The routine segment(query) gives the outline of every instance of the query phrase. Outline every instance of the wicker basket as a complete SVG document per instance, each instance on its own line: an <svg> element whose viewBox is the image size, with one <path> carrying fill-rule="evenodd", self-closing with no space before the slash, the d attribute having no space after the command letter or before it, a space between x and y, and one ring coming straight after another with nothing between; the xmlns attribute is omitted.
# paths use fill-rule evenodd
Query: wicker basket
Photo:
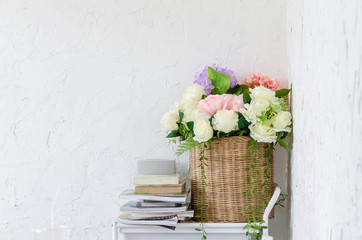
<svg viewBox="0 0 362 240"><path fill-rule="evenodd" d="M249 146L251 139L250 137L231 137L215 139L209 148L205 150L205 155L208 159L207 163L208 167L205 168L206 182L205 192L208 197L206 200L207 209L202 213L206 216L208 221L215 222L245 222L252 219L252 214L246 214L245 207L247 203L249 207L262 204L254 202L253 198L248 198L249 203L243 194L247 189L248 184L247 180L251 173L245 171L249 165L251 156ZM200 151L195 146L191 152L191 177L192 199L191 204L195 212L195 216L200 214L199 208L202 202L202 191L200 186L201 180L201 173L199 157ZM257 143L257 158L260 166L258 167L260 172L259 179L263 182L267 180L269 192L267 199L269 201L272 195L273 185L273 152L271 152L271 159L264 155L273 150L266 143ZM269 160L269 168L271 168L270 177L266 179L263 173L267 167L261 166ZM261 188L257 193L260 197L263 191ZM273 218L274 213L273 210L268 218Z"/></svg>

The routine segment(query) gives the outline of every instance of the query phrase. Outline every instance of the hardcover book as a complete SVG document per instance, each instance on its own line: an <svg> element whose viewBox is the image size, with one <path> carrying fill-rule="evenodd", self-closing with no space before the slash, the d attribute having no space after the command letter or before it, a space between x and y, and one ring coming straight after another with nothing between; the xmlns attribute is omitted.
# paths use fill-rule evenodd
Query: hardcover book
<svg viewBox="0 0 362 240"><path fill-rule="evenodd" d="M145 225L153 225L166 226L170 226L175 227L177 223L178 220L177 215L164 216L160 217L140 219L134 220L136 219L130 219L128 213L125 213L118 217L118 222L125 224Z"/></svg>
<svg viewBox="0 0 362 240"><path fill-rule="evenodd" d="M146 207L146 208L141 206L139 202L136 202L132 201L123 205L120 209L123 212L131 212L136 213L134 212L147 213L159 212L158 213L164 212L168 213L169 212L177 213L178 212L183 212L187 210L188 206L185 205L176 207Z"/></svg>
<svg viewBox="0 0 362 240"><path fill-rule="evenodd" d="M167 213L163 212L163 213L156 212L152 213L146 213L132 212L128 215L130 219L140 219L154 217L160 217L170 215L176 214L171 212ZM187 210L189 211L180 212L176 213L179 218L192 218L194 215L194 211L192 210Z"/></svg>
<svg viewBox="0 0 362 240"><path fill-rule="evenodd" d="M185 181L183 181L178 184L174 184L156 185L139 185L135 186L135 193L180 193L184 192L186 184Z"/></svg>
<svg viewBox="0 0 362 240"><path fill-rule="evenodd" d="M174 174L172 175L135 175L133 178L133 185L155 185L174 184L179 184L179 176L178 174Z"/></svg>
<svg viewBox="0 0 362 240"><path fill-rule="evenodd" d="M141 194L135 193L135 191L131 189L127 190L126 190L118 196L122 199L143 200L162 201L167 202L180 203L185 204L188 198L189 190L190 189L185 189L184 193L179 194L173 193L154 194L148 193L143 193Z"/></svg>
<svg viewBox="0 0 362 240"><path fill-rule="evenodd" d="M140 202L141 207L175 207L179 205L181 204L168 202L154 201L145 200Z"/></svg>

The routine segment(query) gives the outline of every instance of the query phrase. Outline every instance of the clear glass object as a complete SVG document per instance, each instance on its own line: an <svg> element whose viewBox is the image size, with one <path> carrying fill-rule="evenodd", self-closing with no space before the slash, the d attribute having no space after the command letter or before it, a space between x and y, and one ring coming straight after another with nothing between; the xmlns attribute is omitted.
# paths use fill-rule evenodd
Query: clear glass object
<svg viewBox="0 0 362 240"><path fill-rule="evenodd" d="M69 240L70 238L70 229L66 226L56 226L53 228L50 227L46 228L42 228L32 229L32 231L34 235L34 240Z"/></svg>

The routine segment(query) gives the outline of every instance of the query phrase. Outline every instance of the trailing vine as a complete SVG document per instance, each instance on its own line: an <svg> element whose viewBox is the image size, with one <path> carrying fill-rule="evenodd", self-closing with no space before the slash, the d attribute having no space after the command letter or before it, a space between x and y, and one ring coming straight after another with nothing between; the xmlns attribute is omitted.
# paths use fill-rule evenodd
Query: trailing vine
<svg viewBox="0 0 362 240"><path fill-rule="evenodd" d="M197 215L194 217L200 219L200 227L194 230L199 231L203 234L202 235L201 239L207 239L207 233L204 224L207 220L207 216L204 213L208 206L207 207L206 201L207 197L205 188L207 185L206 179L207 179L205 172L205 168L209 166L208 165L207 163L208 159L205 155L205 149L206 149L211 145L212 139L207 142L203 143L199 143L191 139L187 139L187 140L181 143L175 153L179 156L188 151L192 151L190 150L194 147L196 147L200 150L199 157L199 161L200 163L198 167L200 168L201 172L201 181L200 185L201 191L201 197L202 201L201 206L196 210L200 210L200 215Z"/></svg>
<svg viewBox="0 0 362 240"><path fill-rule="evenodd" d="M207 217L204 213L204 212L207 208L208 207L206 203L207 196L205 190L206 185L207 187L205 169L208 165L207 163L208 159L205 155L205 149L209 147L208 146L205 142L202 147L202 149L200 145L198 147L200 150L199 158L200 164L199 166L201 170L201 181L200 185L201 189L201 196L202 202L200 207L198 210L200 211L200 215L196 215L195 217L200 219L201 223L200 224L200 228L196 228L197 231L201 231L202 233L202 238L200 239L207 239L207 233L204 226L205 221L206 223Z"/></svg>
<svg viewBox="0 0 362 240"><path fill-rule="evenodd" d="M260 240L263 235L263 229L266 229L268 227L263 225L265 223L262 218L263 216L263 209L267 208L268 202L268 197L270 193L269 184L270 174L272 170L272 147L270 143L266 147L268 150L264 156L267 160L265 162L258 160L258 156L257 152L259 148L258 149L257 142L253 139L251 139L249 147L250 155L251 157L246 159L249 163L248 167L244 170L248 173L247 184L247 190L243 194L246 199L246 205L245 209L246 215L244 218L249 220L244 228L247 231L246 234L249 239L253 238L257 240ZM248 202L254 202L254 206L249 206ZM259 197L258 189L263 191ZM259 170L264 168L265 170L262 172Z"/></svg>
<svg viewBox="0 0 362 240"><path fill-rule="evenodd" d="M284 202L286 201L287 195L288 194L280 193L280 195L277 201L274 206L277 207L275 206L285 207Z"/></svg>

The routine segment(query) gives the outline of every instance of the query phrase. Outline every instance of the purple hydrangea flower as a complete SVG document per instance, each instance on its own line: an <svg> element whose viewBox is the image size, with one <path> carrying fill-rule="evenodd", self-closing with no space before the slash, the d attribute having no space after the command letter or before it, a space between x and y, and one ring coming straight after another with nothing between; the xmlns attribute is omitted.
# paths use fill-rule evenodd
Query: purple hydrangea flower
<svg viewBox="0 0 362 240"><path fill-rule="evenodd" d="M215 88L212 84L211 80L208 78L208 74L207 70L208 66L207 65L201 73L196 73L195 76L195 81L192 83L198 84L204 87L206 94L209 95L211 94L211 90L214 88ZM210 66L210 67L217 71L230 76L231 80L229 89L232 88L236 85L237 85L237 80L233 72L230 70L226 68L224 68L219 65L214 64Z"/></svg>

